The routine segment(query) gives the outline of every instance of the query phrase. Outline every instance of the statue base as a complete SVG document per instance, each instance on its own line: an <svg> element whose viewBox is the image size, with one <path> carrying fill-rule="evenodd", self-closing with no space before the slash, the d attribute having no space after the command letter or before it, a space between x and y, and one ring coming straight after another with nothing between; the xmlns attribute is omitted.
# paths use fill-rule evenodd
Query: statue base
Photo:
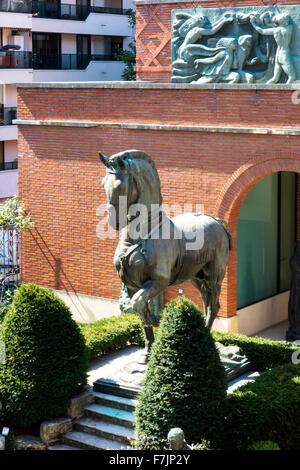
<svg viewBox="0 0 300 470"><path fill-rule="evenodd" d="M96 392L100 392L135 399L142 388L142 383L147 366L145 350L142 350L141 355L137 360L129 362L123 366L120 370L114 373L113 377L101 378L93 383L93 390ZM220 358L224 366L228 382L251 370L251 365L247 358L243 355L238 347L234 346L230 346L226 347L220 343L215 342L220 355Z"/></svg>

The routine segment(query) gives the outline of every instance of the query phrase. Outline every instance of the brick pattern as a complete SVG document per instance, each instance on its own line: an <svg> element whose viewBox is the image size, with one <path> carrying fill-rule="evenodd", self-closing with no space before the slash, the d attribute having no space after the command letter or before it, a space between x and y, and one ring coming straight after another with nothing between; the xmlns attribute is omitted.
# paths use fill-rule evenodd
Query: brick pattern
<svg viewBox="0 0 300 470"><path fill-rule="evenodd" d="M230 8L246 6L263 6L299 4L300 0L283 0L279 1L273 0L243 0L205 1L199 2L191 2L181 3L175 2L164 4L140 5L136 5L136 35L137 57L136 66L137 80L147 80L161 82L171 82L171 14L173 9L189 9L202 7L205 8Z"/></svg>
<svg viewBox="0 0 300 470"><path fill-rule="evenodd" d="M233 247L221 295L221 316L228 317L236 314L236 232L238 212L244 197L257 181L275 171L300 171L300 141L298 136L175 131L161 131L142 129L122 129L111 126L99 128L19 125L19 194L35 223L35 228L23 236L22 276L24 280L59 289L117 299L120 291L120 283L113 265L113 254L118 240L98 240L95 229L104 215L96 214L97 206L106 203L101 181L106 171L98 158L98 150L109 156L125 149L136 148L148 152L155 161L161 180L164 202L168 204L182 203L204 204L204 211L214 216L220 216L227 220L233 239ZM285 91L175 90L131 89L63 89L19 88L18 93L18 119L87 119L124 122L200 123L241 125L299 126L299 110L291 101L291 92ZM199 293L188 283L184 283L184 294L199 304ZM167 288L165 296L166 301L178 293L178 288Z"/></svg>

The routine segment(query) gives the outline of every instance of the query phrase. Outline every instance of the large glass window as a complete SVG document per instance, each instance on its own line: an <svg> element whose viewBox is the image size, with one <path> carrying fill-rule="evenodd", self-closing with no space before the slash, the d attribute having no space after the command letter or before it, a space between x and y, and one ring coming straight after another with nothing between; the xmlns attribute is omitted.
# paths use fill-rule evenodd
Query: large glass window
<svg viewBox="0 0 300 470"><path fill-rule="evenodd" d="M238 309L283 291L289 289L291 277L289 265L289 260L293 252L293 246L295 239L295 202L296 182L295 173L283 172L270 175L259 182L247 195L241 207L238 220L237 258L238 290L237 301Z"/></svg>

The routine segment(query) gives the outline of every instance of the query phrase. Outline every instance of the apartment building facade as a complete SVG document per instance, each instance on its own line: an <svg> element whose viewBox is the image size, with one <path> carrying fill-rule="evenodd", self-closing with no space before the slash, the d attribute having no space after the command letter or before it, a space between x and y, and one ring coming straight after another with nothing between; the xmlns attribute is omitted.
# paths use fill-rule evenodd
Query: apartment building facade
<svg viewBox="0 0 300 470"><path fill-rule="evenodd" d="M126 49L133 38L134 32L128 20L128 14L134 7L132 0L63 0L63 4L60 0L39 1L35 0L0 0L0 202L17 193L18 189L17 150L17 126L13 124L16 114L16 90L12 83L52 82L101 81L120 80L124 66L122 61L116 60L115 53L118 48Z"/></svg>

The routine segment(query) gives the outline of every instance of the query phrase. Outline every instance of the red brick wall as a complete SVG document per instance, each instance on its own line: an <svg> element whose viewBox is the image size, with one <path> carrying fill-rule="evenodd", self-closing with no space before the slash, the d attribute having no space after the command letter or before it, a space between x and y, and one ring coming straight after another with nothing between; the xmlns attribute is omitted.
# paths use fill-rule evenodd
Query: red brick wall
<svg viewBox="0 0 300 470"><path fill-rule="evenodd" d="M222 1L204 1L198 2L189 2L183 3L173 2L161 4L139 5L136 6L136 34L137 56L136 66L137 80L146 80L158 82L169 82L171 79L171 14L173 9L190 9L199 7L208 8L215 8L251 6L263 6L295 4L299 4L300 0L283 0L279 1L269 0L244 0Z"/></svg>
<svg viewBox="0 0 300 470"><path fill-rule="evenodd" d="M23 237L22 275L24 280L50 287L108 298L119 298L120 283L113 264L113 255L117 240L98 240L95 227L102 217L96 215L96 208L106 200L101 181L106 171L98 158L98 150L110 156L125 149L136 148L148 152L156 163L161 180L164 202L169 204L178 203L204 204L205 213L222 216L228 221L234 244L221 297L221 316L233 316L236 311L236 227L239 208L249 189L261 178L275 171L300 171L300 136L245 133L197 132L179 130L169 131L118 128L111 125L104 127L84 127L19 125L19 193L35 224L35 228ZM206 122L212 125L271 126L299 126L299 110L291 101L291 91L275 90L271 91L146 89L68 89L18 88L18 119L76 120L115 121L126 123L173 123L189 125ZM199 293L187 282L183 287L185 295L199 303ZM178 287L166 289L166 300L178 293Z"/></svg>

